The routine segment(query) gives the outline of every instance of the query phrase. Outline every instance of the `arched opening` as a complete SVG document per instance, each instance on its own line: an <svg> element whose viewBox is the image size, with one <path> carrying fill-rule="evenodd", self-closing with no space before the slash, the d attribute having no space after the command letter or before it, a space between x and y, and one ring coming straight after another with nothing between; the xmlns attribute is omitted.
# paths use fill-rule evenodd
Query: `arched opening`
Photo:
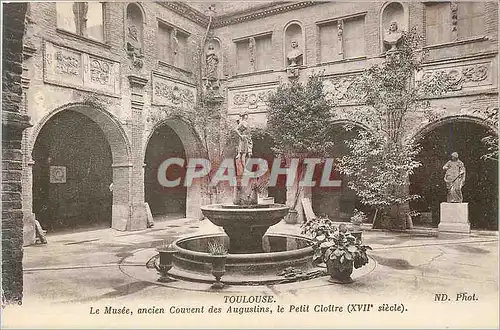
<svg viewBox="0 0 500 330"><path fill-rule="evenodd" d="M449 160L451 152L457 152L466 169L466 181L462 189L463 199L469 206L469 220L473 229L498 229L498 163L494 161L481 159L481 156L487 153L487 147L480 141L485 136L493 134L490 129L479 123L455 118L443 122L425 131L420 136L420 145L422 149L417 159L422 163L410 179L410 193L420 194L421 198L410 203L411 208L422 213L416 220L416 224L437 227L440 217L440 202L446 202L447 191L444 181L444 171L442 167Z"/></svg>
<svg viewBox="0 0 500 330"><path fill-rule="evenodd" d="M326 215L331 219L335 221L349 221L355 209L366 211L364 207L360 204L359 199L354 191L348 187L347 182L340 173L334 171L330 178L333 179L339 179L343 182L341 187L321 187L317 185L312 189L312 203L313 209L316 215ZM335 165L335 159L338 159L350 152L345 142L357 136L358 132L364 128L349 122L343 123L336 123L332 125L329 134L328 140L333 142L333 146L328 155L332 157ZM322 173L323 169L318 166L318 173Z"/></svg>
<svg viewBox="0 0 500 330"><path fill-rule="evenodd" d="M252 158L260 158L266 160L269 168L271 168L274 160L276 156L272 149L273 143L272 138L268 135L260 135L253 138L253 151ZM286 204L287 193L286 182L286 177L281 174L278 178L276 186L268 187L267 192L269 197L273 197L275 203Z"/></svg>
<svg viewBox="0 0 500 330"><path fill-rule="evenodd" d="M103 227L110 227L112 216L112 195L109 186L113 181L112 158L111 147L102 129L92 119L78 112L70 110L65 110L54 115L44 124L36 139L32 154L34 162L33 171L33 210L42 227L51 230L67 228L71 229L96 226Z"/></svg>
<svg viewBox="0 0 500 330"><path fill-rule="evenodd" d="M180 137L169 125L165 123L154 130L150 138L146 149L145 158L146 167L144 173L145 201L149 204L152 214L156 219L173 218L182 218L186 216L187 189L184 185L184 179L187 161L185 149ZM166 172L166 176L168 180L174 180L181 178L180 182L181 184L175 187L165 187L161 185L158 179L158 170L161 163L170 158L180 158L186 161L183 167L175 165L169 166Z"/></svg>

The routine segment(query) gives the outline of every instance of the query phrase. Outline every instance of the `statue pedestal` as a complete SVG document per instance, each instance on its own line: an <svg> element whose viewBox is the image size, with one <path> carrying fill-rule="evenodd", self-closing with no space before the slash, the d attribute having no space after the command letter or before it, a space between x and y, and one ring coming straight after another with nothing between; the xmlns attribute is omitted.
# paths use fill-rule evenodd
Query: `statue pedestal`
<svg viewBox="0 0 500 330"><path fill-rule="evenodd" d="M438 226L438 232L446 232L463 233L470 234L470 224L468 218L468 203L448 203L444 202L440 204L440 222Z"/></svg>

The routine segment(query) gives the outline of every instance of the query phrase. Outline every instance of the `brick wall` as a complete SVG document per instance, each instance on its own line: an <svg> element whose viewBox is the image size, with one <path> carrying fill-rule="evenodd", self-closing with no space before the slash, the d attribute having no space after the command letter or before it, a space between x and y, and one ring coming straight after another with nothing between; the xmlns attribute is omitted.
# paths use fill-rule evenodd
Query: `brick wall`
<svg viewBox="0 0 500 330"><path fill-rule="evenodd" d="M21 146L22 132L28 125L28 118L20 114L20 105L22 96L21 80L22 68L23 38L27 3L10 3L3 6L3 45L2 60L3 64L2 81L2 127L3 131L2 142L2 294L2 298L8 303L21 303L23 294L23 269L22 265L23 253L23 214L21 208L21 179L22 159Z"/></svg>

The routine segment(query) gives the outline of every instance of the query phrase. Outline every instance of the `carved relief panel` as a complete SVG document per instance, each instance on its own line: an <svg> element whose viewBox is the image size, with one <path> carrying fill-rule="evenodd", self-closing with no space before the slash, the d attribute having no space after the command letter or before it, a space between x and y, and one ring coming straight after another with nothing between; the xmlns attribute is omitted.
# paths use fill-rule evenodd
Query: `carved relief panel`
<svg viewBox="0 0 500 330"><path fill-rule="evenodd" d="M180 107L192 109L196 104L196 95L197 93L195 85L188 84L183 82L173 80L156 72L152 72L152 88L153 86L152 101L152 105L169 106Z"/></svg>
<svg viewBox="0 0 500 330"><path fill-rule="evenodd" d="M246 110L252 112L267 111L267 104L266 104L269 94L273 92L276 88L278 84L273 84L260 87L248 88L230 88L228 94L229 102L229 106L228 113L239 113Z"/></svg>
<svg viewBox="0 0 500 330"><path fill-rule="evenodd" d="M47 42L45 43L44 60L44 81L58 82L62 84L83 85L83 67L82 54L83 53L68 49Z"/></svg>
<svg viewBox="0 0 500 330"><path fill-rule="evenodd" d="M120 93L120 63L98 57L82 52L51 43L52 42L45 42L44 57L44 82L62 86L94 91L105 94L116 96Z"/></svg>
<svg viewBox="0 0 500 330"><path fill-rule="evenodd" d="M347 76L341 76L325 79L324 84L324 90L328 98L332 99L335 103L341 105L345 105L356 104L361 102L365 95L360 95L355 92L355 88L357 81L355 75L351 75Z"/></svg>
<svg viewBox="0 0 500 330"><path fill-rule="evenodd" d="M434 75L444 73L451 79L452 91L456 92L460 91L467 92L478 88L493 87L494 81L493 65L491 60L481 60L483 61L478 61L466 63L461 62L457 63L452 63L435 67L425 68L421 74L417 75L417 80L423 80L428 79Z"/></svg>

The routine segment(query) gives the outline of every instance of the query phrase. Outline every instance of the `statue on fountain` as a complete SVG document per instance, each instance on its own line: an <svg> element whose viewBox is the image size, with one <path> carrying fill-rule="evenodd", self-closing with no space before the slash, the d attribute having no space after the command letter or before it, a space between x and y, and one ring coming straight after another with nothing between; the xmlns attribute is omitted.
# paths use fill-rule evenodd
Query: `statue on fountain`
<svg viewBox="0 0 500 330"><path fill-rule="evenodd" d="M234 130L239 137L238 150L235 158L236 180L236 184L233 201L235 205L253 205L257 204L257 192L254 188L254 182L250 182L246 187L242 186L242 178L245 171L248 160L251 158L253 150L253 143L248 122L248 113L245 111L240 114L240 118L237 121L237 126Z"/></svg>
<svg viewBox="0 0 500 330"><path fill-rule="evenodd" d="M247 160L252 156L253 147L253 143L248 122L248 113L245 111L240 114L240 118L237 122L237 126L234 131L235 131L239 138L238 151L236 157L236 170L237 176L241 176L243 174Z"/></svg>

